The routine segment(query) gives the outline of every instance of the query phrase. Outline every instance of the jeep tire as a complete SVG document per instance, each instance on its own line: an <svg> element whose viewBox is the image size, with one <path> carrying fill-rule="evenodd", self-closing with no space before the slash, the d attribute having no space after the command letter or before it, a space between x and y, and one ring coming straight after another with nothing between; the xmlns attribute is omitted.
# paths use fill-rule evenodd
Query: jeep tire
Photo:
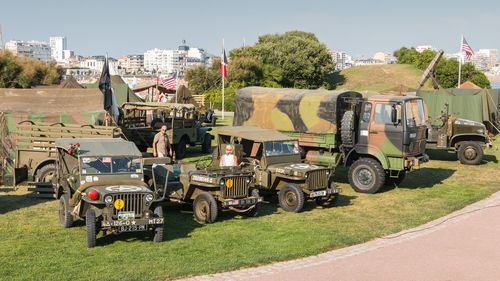
<svg viewBox="0 0 500 281"><path fill-rule="evenodd" d="M85 218L86 224L86 242L87 248L91 248L95 246L96 244L96 234L97 230L96 225L96 218L95 211L92 209L87 209Z"/></svg>
<svg viewBox="0 0 500 281"><path fill-rule="evenodd" d="M64 228L68 228L72 226L73 222L73 217L70 212L69 209L69 201L67 197L63 194L60 198L59 203L59 219L60 225Z"/></svg>
<svg viewBox="0 0 500 281"><path fill-rule="evenodd" d="M154 227L153 234L154 234L153 239L154 242L162 242L163 240L164 224L159 224L161 225L157 225ZM159 205L155 207L154 212L154 217L157 218L162 218L163 216L163 211L162 206L159 206Z"/></svg>
<svg viewBox="0 0 500 281"><path fill-rule="evenodd" d="M176 159L181 159L185 157L186 153L186 141L185 137L182 137L177 145L175 145L175 155Z"/></svg>
<svg viewBox="0 0 500 281"><path fill-rule="evenodd" d="M257 202L252 209L244 213L243 214L248 217L254 217L258 216L258 214L261 208L261 202ZM252 189L251 194L254 197L258 198L260 197L258 189Z"/></svg>
<svg viewBox="0 0 500 281"><path fill-rule="evenodd" d="M350 184L355 191L362 193L374 193L378 191L384 184L385 180L385 172L382 167L380 163L376 160L371 158L360 158L354 162L349 169L348 175L348 179Z"/></svg>
<svg viewBox="0 0 500 281"><path fill-rule="evenodd" d="M210 153L211 151L212 135L208 133L205 133L202 145L202 153Z"/></svg>
<svg viewBox="0 0 500 281"><path fill-rule="evenodd" d="M217 219L218 211L218 207L216 202L214 198L210 193L206 192L201 192L203 193L198 194L193 203L193 209L194 215L197 220L201 222L209 223L213 223Z"/></svg>
<svg viewBox="0 0 500 281"><path fill-rule="evenodd" d="M484 153L482 148L477 142L471 141L467 141L459 146L457 153L457 156L461 163L467 165L479 165L482 160Z"/></svg>
<svg viewBox="0 0 500 281"><path fill-rule="evenodd" d="M301 188L295 184L291 183L284 185L281 189L279 193L279 203L281 207L284 211L290 212L294 212L296 213L301 211L304 205L305 197L304 199L304 194Z"/></svg>

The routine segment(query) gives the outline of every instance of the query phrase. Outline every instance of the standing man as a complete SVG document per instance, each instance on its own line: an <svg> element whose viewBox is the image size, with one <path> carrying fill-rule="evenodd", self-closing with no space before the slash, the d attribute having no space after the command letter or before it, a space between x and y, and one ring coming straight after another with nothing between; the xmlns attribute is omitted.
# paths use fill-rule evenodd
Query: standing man
<svg viewBox="0 0 500 281"><path fill-rule="evenodd" d="M157 133L154 138L153 143L153 153L154 157L162 157L173 156L172 152L172 148L167 135L166 134L167 126L163 125L161 128L160 132ZM167 148L169 152L169 154L167 154Z"/></svg>

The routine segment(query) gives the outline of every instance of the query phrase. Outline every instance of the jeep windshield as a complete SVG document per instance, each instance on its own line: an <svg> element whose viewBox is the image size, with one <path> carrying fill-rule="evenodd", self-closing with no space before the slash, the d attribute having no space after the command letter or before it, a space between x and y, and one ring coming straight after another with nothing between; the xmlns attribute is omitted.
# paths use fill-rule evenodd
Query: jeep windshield
<svg viewBox="0 0 500 281"><path fill-rule="evenodd" d="M300 154L299 153L298 141L276 141L274 142L266 142L265 145L265 150L266 156L292 155Z"/></svg>
<svg viewBox="0 0 500 281"><path fill-rule="evenodd" d="M411 127L424 126L425 124L425 116L423 102L421 99L414 99L412 100L408 100L406 103L406 125L407 127Z"/></svg>
<svg viewBox="0 0 500 281"><path fill-rule="evenodd" d="M122 156L117 157L81 157L80 162L81 170L81 174L98 174L121 173L142 173L142 162L140 157Z"/></svg>

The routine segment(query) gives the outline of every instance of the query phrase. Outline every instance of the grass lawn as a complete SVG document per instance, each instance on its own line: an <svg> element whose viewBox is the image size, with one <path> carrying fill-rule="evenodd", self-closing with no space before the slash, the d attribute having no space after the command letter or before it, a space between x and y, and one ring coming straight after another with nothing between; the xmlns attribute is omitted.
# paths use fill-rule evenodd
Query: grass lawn
<svg viewBox="0 0 500 281"><path fill-rule="evenodd" d="M336 180L344 190L336 207L324 209L309 201L301 213L286 213L278 207L276 198L272 198L264 205L260 217L246 218L231 212L223 212L216 223L210 224L199 223L194 219L191 206L166 203L164 209L166 218L164 243L154 243L150 233L129 233L104 237L100 234L95 248L87 249L85 245L85 227L83 222L76 222L74 227L67 229L60 228L58 221L58 201L28 198L25 186L16 191L4 187L0 189L0 278L4 280L160 280L207 273L213 273L303 257L364 242L419 225L447 214L486 197L500 189L499 139L494 149L487 149L484 164L477 166L462 166L456 159L453 153L429 151L432 161L408 175L399 188L387 188L376 194L371 195L356 193L347 183L346 168L337 168ZM188 148L188 161L209 161L210 156L196 156L200 148ZM232 122L229 117L224 124Z"/></svg>

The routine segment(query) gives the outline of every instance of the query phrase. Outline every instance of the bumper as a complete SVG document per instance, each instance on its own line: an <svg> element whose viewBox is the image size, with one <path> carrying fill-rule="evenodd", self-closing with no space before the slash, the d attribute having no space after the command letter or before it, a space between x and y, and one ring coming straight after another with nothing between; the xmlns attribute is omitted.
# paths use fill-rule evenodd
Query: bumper
<svg viewBox="0 0 500 281"><path fill-rule="evenodd" d="M101 225L103 228L110 227L114 227L131 226L138 225L136 226L142 225L146 225L144 226L163 224L164 222L164 218L152 218L148 219L140 219L124 220L120 220L102 221Z"/></svg>
<svg viewBox="0 0 500 281"><path fill-rule="evenodd" d="M238 199L226 199L222 201L222 207L246 207L257 204L258 202L262 202L264 198L260 197L246 197L248 198Z"/></svg>
<svg viewBox="0 0 500 281"><path fill-rule="evenodd" d="M338 194L342 192L342 189L339 187L332 181L329 188L324 189L326 190L313 191L309 192L308 195L309 198L323 197L327 197L333 194Z"/></svg>
<svg viewBox="0 0 500 281"><path fill-rule="evenodd" d="M428 155L424 153L424 154L418 156L414 156L406 157L404 161L404 167L410 169L415 166L417 166L421 164L419 163L424 163L429 161L429 157Z"/></svg>

